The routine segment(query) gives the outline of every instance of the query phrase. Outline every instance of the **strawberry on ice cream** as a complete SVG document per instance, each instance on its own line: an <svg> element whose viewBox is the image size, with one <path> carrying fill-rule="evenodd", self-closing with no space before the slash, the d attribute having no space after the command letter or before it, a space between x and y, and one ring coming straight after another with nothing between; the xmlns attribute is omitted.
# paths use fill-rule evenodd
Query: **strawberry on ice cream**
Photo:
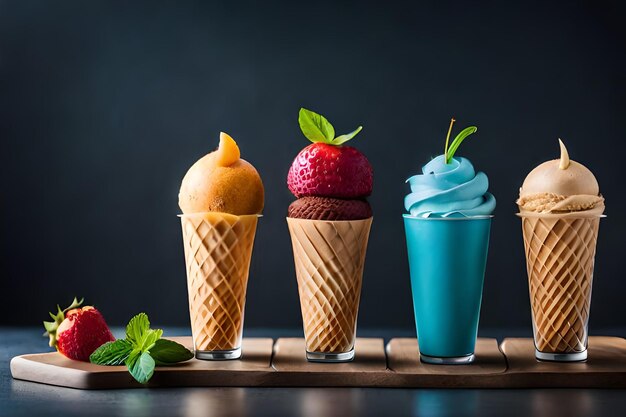
<svg viewBox="0 0 626 417"><path fill-rule="evenodd" d="M304 135L313 143L301 150L294 160L289 170L287 180L288 188L298 199L289 206L288 217L319 220L357 220L372 217L371 208L365 198L371 194L373 185L373 175L372 168L367 158L355 148L344 144L361 131L361 125L351 133L335 137L334 127L323 116L302 108L299 115L299 124Z"/></svg>
<svg viewBox="0 0 626 417"><path fill-rule="evenodd" d="M313 143L298 153L289 170L287 181L288 188L298 198L289 206L287 222L292 242L295 269L299 292L305 339L306 359L315 362L347 362L354 359L356 328L365 259L371 225L373 220L371 207L366 199L372 192L373 177L371 164L359 150L344 144L361 131L361 126L350 133L336 137L334 127L325 117L305 109L300 109L298 120L303 134Z"/></svg>

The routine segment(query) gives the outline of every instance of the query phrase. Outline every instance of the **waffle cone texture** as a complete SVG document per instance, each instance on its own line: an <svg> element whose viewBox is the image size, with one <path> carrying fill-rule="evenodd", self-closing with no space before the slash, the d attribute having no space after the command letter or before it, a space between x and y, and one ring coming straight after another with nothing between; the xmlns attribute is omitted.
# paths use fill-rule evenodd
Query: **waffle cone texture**
<svg viewBox="0 0 626 417"><path fill-rule="evenodd" d="M294 259L301 307L307 352L341 353L350 351L354 346L357 319L362 283L362 278L369 235L372 221L371 217L363 220L330 221L287 218L288 225L292 241Z"/></svg>
<svg viewBox="0 0 626 417"><path fill-rule="evenodd" d="M224 213L211 212L186 215L181 215L185 259L186 263L190 314L194 349L202 351L216 351L237 349L241 346L245 302L249 270L258 217L257 215L236 216Z"/></svg>
<svg viewBox="0 0 626 417"><path fill-rule="evenodd" d="M527 216L521 215L529 285L536 348L541 352L552 353L573 353L585 351L587 347L587 327L589 316L596 246L600 216L579 217L552 215L542 215Z"/></svg>

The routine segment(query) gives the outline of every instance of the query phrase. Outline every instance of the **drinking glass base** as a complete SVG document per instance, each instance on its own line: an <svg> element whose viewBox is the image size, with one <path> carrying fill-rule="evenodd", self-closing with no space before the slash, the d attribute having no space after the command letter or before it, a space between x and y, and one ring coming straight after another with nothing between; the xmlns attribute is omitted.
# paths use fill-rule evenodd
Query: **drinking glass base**
<svg viewBox="0 0 626 417"><path fill-rule="evenodd" d="M569 353L555 353L541 352L536 349L535 354L536 359L541 361L564 362L576 362L585 361L587 358L587 349L581 352Z"/></svg>
<svg viewBox="0 0 626 417"><path fill-rule="evenodd" d="M218 361L229 360L233 360L241 358L242 353L240 347L235 349L229 350L209 351L205 351L195 350L195 357L200 360L209 360Z"/></svg>
<svg viewBox="0 0 626 417"><path fill-rule="evenodd" d="M313 352L306 351L306 358L309 362L332 363L348 362L353 361L355 354L353 347L350 351L346 352L336 353Z"/></svg>
<svg viewBox="0 0 626 417"><path fill-rule="evenodd" d="M475 355L471 354L466 356L454 357L437 357L420 354L420 360L425 363L429 364L444 365L463 365L472 363L475 359Z"/></svg>

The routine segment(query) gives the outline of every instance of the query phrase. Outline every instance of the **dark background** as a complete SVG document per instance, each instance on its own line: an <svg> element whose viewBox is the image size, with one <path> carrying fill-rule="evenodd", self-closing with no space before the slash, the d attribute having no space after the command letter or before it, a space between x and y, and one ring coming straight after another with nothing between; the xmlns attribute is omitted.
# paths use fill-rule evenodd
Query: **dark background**
<svg viewBox="0 0 626 417"><path fill-rule="evenodd" d="M124 324L133 314L145 310L155 324L188 324L186 282L177 201L179 183L190 164L217 146L220 129L233 135L244 157L256 166L266 186L266 207L258 231L250 277L246 324L250 327L299 327L301 319L289 237L284 217L292 198L284 182L291 160L308 142L299 131L296 114L301 105L325 114L342 134L362 124L365 130L351 142L368 156L375 170L374 192L370 200L375 212L366 266L359 323L363 327L413 328L413 320L402 220L405 179L442 151L450 116L458 119L457 129L474 123L480 129L458 152L488 174L497 201L480 326L530 328L530 312L520 225L514 202L525 175L538 163L558 157L557 136L564 139L573 158L587 165L597 176L608 206L599 237L591 321L592 328L624 325L625 259L623 161L626 99L624 11L614 2L387 2L190 2L0 1L0 169L1 279L0 325L39 324L56 303L67 304L74 295L83 296L100 309L111 324Z"/></svg>

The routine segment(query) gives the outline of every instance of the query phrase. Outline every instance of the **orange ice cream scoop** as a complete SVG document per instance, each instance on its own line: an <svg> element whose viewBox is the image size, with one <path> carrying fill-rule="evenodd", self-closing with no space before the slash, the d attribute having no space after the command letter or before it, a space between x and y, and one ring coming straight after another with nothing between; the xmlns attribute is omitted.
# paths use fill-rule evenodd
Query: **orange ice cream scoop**
<svg viewBox="0 0 626 417"><path fill-rule="evenodd" d="M206 155L199 160L191 167L183 178L179 194L179 206L184 214L207 212L220 212L238 215L260 214L264 206L264 188L260 176L254 167L248 162L240 158L240 151L235 141L227 134L223 132L220 135L220 143L217 150Z"/></svg>

